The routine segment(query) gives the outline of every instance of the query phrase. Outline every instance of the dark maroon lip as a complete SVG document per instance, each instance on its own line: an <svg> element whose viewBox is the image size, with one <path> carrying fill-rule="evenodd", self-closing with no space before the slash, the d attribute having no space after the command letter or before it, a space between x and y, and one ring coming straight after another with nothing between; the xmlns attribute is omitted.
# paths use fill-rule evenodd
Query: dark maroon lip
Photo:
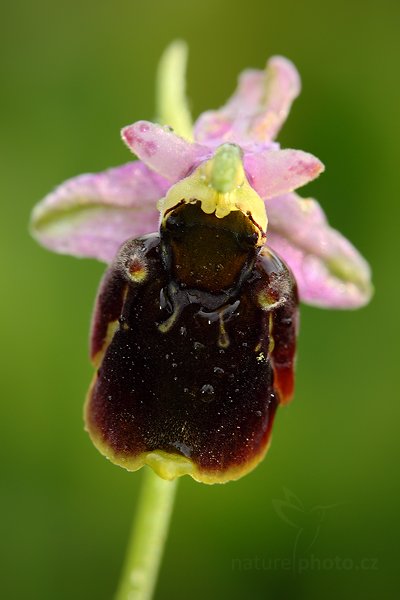
<svg viewBox="0 0 400 600"><path fill-rule="evenodd" d="M105 278L99 294L93 328L93 351L102 357L88 400L86 417L88 430L115 463L123 465L140 463L144 455L157 451L191 460L199 480L226 481L252 469L266 451L277 406L292 394L295 341L295 317L297 303L294 283L286 267L279 258L264 252L249 263L244 260L243 274L238 277L234 269L232 287L221 292L176 284L164 256L169 242L155 234L125 243ZM284 301L279 309L271 311L274 341L271 345L271 315L259 303L259 294L268 292L272 298L283 294L282 280L286 283ZM138 283L130 278L130 257L137 262L139 256L146 271L145 281ZM223 268L229 270L244 250L232 243ZM208 256L215 261L206 278L210 283L223 251L215 245ZM108 324L119 322L111 339L107 339ZM192 230L184 230L182 239L190 245ZM229 238L220 237L221 242L225 247ZM235 215L232 222L236 223L240 215Z"/></svg>

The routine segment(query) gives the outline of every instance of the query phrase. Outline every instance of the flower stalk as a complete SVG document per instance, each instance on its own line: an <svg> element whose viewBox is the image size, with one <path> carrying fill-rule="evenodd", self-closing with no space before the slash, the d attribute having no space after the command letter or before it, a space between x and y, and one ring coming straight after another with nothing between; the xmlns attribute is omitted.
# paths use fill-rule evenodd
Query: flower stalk
<svg viewBox="0 0 400 600"><path fill-rule="evenodd" d="M152 469L146 469L137 512L127 550L125 562L115 600L151 600L154 591L165 544L167 537L170 519L172 512L177 480L171 481L164 480L154 473Z"/></svg>

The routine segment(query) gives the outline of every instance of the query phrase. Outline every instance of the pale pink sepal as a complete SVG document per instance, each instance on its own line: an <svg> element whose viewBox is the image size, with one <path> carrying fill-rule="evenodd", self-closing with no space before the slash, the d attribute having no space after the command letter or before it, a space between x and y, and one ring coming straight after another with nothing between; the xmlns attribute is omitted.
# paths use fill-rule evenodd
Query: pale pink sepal
<svg viewBox="0 0 400 600"><path fill-rule="evenodd" d="M298 283L300 298L303 302L327 308L336 308L340 309L357 308L366 304L370 299L373 292L370 269L368 263L345 237L329 225L325 215L318 203L311 199L302 199L296 194L288 194L268 200L266 204L269 221L267 244L285 260L293 272Z"/></svg>
<svg viewBox="0 0 400 600"><path fill-rule="evenodd" d="M215 111L208 111L202 114L195 124L195 137L200 143L215 142L232 142L242 144L251 143L267 143L274 139L285 121L293 101L299 94L301 87L300 77L292 62L282 56L274 56L268 61L265 71L259 70L246 70L240 75L237 90L224 106Z"/></svg>
<svg viewBox="0 0 400 600"><path fill-rule="evenodd" d="M154 231L158 229L159 213L156 207L157 202L166 192L170 185L166 180L151 171L138 160L97 174L84 174L66 181L43 199L35 208L32 214L31 229L34 236L42 245L56 252L94 258L107 262L112 261L120 245L127 240Z"/></svg>

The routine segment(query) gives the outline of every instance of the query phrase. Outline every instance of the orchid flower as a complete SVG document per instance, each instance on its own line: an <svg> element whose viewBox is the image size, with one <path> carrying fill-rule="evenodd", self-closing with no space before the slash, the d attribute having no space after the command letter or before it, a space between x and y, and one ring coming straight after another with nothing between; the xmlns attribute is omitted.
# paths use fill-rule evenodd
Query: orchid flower
<svg viewBox="0 0 400 600"><path fill-rule="evenodd" d="M265 70L248 70L241 74L236 92L221 109L202 113L192 128L183 93L177 112L168 79L159 86L164 91L162 125L142 120L122 129L122 139L139 160L96 174L81 175L62 184L33 209L32 231L41 244L55 251L103 260L111 265L100 288L92 326L91 357L97 371L87 399L86 427L96 447L115 463L133 471L148 463L165 480L189 473L196 480L209 483L228 481L242 476L260 462L267 449L277 403L286 403L293 395L296 330L297 290L302 301L326 307L353 308L368 302L371 292L369 266L351 244L329 225L317 201L300 197L294 190L317 177L325 168L315 156L301 150L281 149L274 139L300 90L300 77L291 61L277 55L269 60ZM217 336L219 343L210 342L206 360L225 374L222 380L211 373L197 377L199 358L189 351L200 334L192 332L184 342L175 333L187 329L183 313L189 297L201 307L200 313L211 315L212 305L220 330L206 335ZM233 335L233 329L250 338L249 328L234 311L235 301L256 311L249 299L232 290L235 284L250 278L266 278L263 291L258 291L258 306L264 310L262 318L254 316L253 367L243 367L247 360L234 354L242 342ZM269 370L260 386L247 393L250 380L258 380L257 351ZM147 380L148 363L156 363L161 348L165 358L158 362L159 378ZM134 307L139 293L153 324L147 329L140 309ZM202 405L207 389L219 397L215 409ZM159 289L149 292L137 290L148 278L159 282ZM177 243L172 230L184 226L188 235ZM227 361L214 354L229 346L229 334L233 340ZM172 346L180 349L180 371L173 371L178 361L172 358ZM233 313L238 319L227 334L224 322ZM154 239L138 242L144 234L159 230ZM250 253L240 256L236 247L244 244ZM181 205L199 205L201 217L195 212ZM233 370L242 369L243 388ZM175 398L183 396L183 409L175 405ZM139 349L147 335L146 355ZM202 296L204 290L215 295L210 299ZM160 73L168 73L170 58ZM152 254L163 256L161 266ZM232 406L232 396L242 398ZM249 274L250 263L258 273ZM202 232L193 233L195 222ZM254 411L263 418L250 418ZM170 125L178 126L181 136ZM277 310L284 301L286 309ZM214 215L207 222L204 215Z"/></svg>
<svg viewBox="0 0 400 600"><path fill-rule="evenodd" d="M184 89L185 48L177 42L168 49L162 60L159 75L159 124L141 120L122 129L122 139L138 160L95 174L80 175L61 184L33 209L31 230L35 238L44 246L56 252L97 259L110 264L101 284L94 313L90 353L96 370L86 403L86 427L96 447L113 462L132 471L150 465L137 520L117 598L151 598L172 505L175 479L186 473L204 484L234 480L253 469L267 453L276 406L289 401L293 395L298 293L303 302L329 308L356 308L368 303L372 292L369 266L355 248L340 233L330 227L317 200L301 198L294 190L315 179L325 168L315 156L301 150L281 149L275 139L300 89L300 78L292 62L277 55L268 61L265 70L247 70L241 74L235 93L221 109L202 114L192 126Z"/></svg>

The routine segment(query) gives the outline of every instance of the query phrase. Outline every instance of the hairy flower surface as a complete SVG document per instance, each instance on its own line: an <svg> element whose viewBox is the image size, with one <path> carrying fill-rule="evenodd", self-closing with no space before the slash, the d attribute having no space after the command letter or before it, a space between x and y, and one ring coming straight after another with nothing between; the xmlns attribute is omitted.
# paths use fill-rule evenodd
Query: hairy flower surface
<svg viewBox="0 0 400 600"><path fill-rule="evenodd" d="M122 139L139 160L96 174L86 174L66 181L34 207L31 230L40 243L57 252L96 258L111 264L100 289L93 323L92 356L97 371L87 399L86 424L95 445L112 461L133 471L147 463L166 479L186 474L208 483L238 478L256 465L266 452L276 405L291 399L297 318L297 287L301 301L324 307L355 308L367 303L371 294L370 271L367 263L347 239L330 227L317 201L303 198L293 191L317 177L324 170L321 161L302 150L282 149L274 140L300 90L299 75L291 62L279 56L269 59L265 70L248 70L240 75L237 90L222 109L201 114L192 130L179 135L169 125L140 121L122 129Z"/></svg>

